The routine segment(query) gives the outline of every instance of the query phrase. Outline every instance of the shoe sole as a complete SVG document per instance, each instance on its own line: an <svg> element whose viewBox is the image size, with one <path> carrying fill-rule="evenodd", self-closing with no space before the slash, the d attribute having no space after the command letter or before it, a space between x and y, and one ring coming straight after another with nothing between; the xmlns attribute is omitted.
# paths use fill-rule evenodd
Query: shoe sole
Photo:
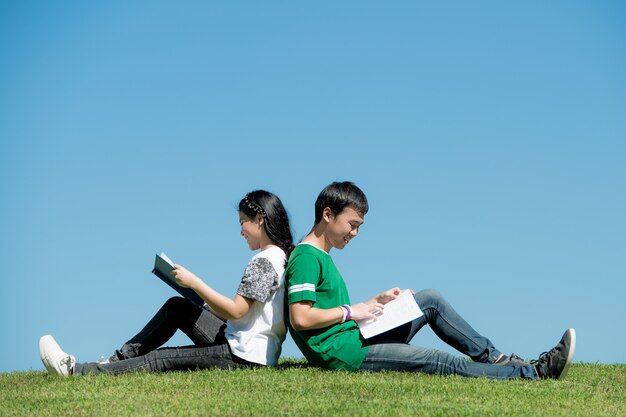
<svg viewBox="0 0 626 417"><path fill-rule="evenodd" d="M56 372L53 367L49 364L48 358L45 354L44 346L45 346L47 340L51 339L53 337L50 335L45 335L40 338L39 346L40 358L42 361L47 371L52 374L56 374Z"/></svg>
<svg viewBox="0 0 626 417"><path fill-rule="evenodd" d="M576 334L575 329L571 328L566 331L570 336L570 342L568 354L565 365L558 379L564 378L567 374L573 360L574 355L576 346Z"/></svg>

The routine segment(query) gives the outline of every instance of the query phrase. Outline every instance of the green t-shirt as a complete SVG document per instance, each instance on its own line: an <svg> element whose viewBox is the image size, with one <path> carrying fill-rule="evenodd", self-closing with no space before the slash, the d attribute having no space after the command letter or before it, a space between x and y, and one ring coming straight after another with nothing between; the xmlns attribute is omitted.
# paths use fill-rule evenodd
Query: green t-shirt
<svg viewBox="0 0 626 417"><path fill-rule="evenodd" d="M285 273L287 300L288 304L301 301L311 301L314 308L325 309L335 308L345 304L350 304L348 292L344 281L329 254L309 244L300 244L292 251ZM289 331L296 344L310 363L317 366L332 369L358 370L369 349L363 343L359 330L355 321L350 320L344 323L331 325L325 328L296 332L289 323Z"/></svg>

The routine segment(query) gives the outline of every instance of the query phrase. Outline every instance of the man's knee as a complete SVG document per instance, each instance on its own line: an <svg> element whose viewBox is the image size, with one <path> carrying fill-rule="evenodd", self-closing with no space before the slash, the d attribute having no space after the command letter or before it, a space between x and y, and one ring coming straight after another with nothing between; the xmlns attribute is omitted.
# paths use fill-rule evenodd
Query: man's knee
<svg viewBox="0 0 626 417"><path fill-rule="evenodd" d="M415 298L418 304L421 308L425 308L429 306L437 305L439 301L443 299L443 297L440 292L434 289L427 289L419 291L415 294Z"/></svg>

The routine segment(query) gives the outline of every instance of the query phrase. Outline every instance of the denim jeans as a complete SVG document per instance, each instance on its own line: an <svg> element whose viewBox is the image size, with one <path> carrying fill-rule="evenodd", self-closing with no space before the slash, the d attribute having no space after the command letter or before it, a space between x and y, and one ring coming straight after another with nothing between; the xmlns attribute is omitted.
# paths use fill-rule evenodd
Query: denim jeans
<svg viewBox="0 0 626 417"><path fill-rule="evenodd" d="M496 349L491 341L477 333L436 290L423 290L413 295L424 315L402 326L398 327L366 341L369 350L360 368L365 371L378 371L389 370L428 373L426 374L459 375L470 377L485 377L495 379L505 379L518 378L539 379L533 365L493 365L501 353ZM426 324L446 343L462 353L467 355L473 360L470 361L436 349L414 346L409 343L418 331Z"/></svg>
<svg viewBox="0 0 626 417"><path fill-rule="evenodd" d="M112 355L108 363L80 363L75 365L74 374L110 373L114 374L139 371L162 371L189 370L213 368L236 368L250 363L233 356L224 334L225 322L207 310L199 308L185 298L173 297L167 301L145 327ZM171 338L177 330L181 330L193 341L193 346L158 348Z"/></svg>

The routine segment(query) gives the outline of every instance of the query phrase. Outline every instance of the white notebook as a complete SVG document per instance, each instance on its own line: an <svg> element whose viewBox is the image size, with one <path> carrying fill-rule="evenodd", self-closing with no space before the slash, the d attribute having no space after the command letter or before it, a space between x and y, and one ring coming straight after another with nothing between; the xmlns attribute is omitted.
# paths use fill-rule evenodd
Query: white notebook
<svg viewBox="0 0 626 417"><path fill-rule="evenodd" d="M411 291L407 290L402 293L395 299L385 304L383 312L377 316L376 320L361 320L357 321L362 335L365 339L378 335L415 319L423 315L423 313L417 304Z"/></svg>

